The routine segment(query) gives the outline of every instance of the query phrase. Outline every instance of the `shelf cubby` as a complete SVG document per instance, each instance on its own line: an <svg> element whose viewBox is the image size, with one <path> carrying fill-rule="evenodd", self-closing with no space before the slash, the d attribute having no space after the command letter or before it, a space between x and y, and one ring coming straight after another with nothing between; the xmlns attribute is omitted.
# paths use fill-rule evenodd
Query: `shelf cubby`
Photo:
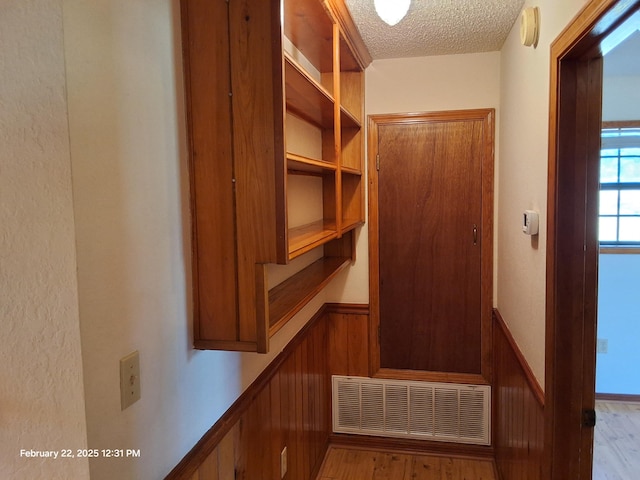
<svg viewBox="0 0 640 480"><path fill-rule="evenodd" d="M342 232L350 230L364 223L363 214L364 216L364 200L362 184L362 175L343 172L341 185L342 189L342 193L341 197L342 201Z"/></svg>
<svg viewBox="0 0 640 480"><path fill-rule="evenodd" d="M364 135L362 128L342 128L341 133L341 162L342 172L362 174L362 159L364 151L363 135Z"/></svg>
<svg viewBox="0 0 640 480"><path fill-rule="evenodd" d="M334 115L335 101L330 92L307 72L289 54L285 54L285 79L286 85L285 90L287 110L299 117L321 128L333 128L334 122Z"/></svg>
<svg viewBox="0 0 640 480"><path fill-rule="evenodd" d="M333 68L333 19L328 15L321 1L315 0L284 0L284 34L295 46L297 50L321 72L331 72Z"/></svg>

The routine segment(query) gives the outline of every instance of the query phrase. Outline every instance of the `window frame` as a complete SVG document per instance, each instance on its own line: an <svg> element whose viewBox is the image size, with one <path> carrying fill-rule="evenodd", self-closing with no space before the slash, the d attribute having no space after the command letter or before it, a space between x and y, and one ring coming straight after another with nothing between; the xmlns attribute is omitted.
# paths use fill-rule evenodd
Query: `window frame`
<svg viewBox="0 0 640 480"><path fill-rule="evenodd" d="M640 254L640 238L637 242L615 241L599 241L600 253L617 254ZM640 190L640 182L629 182L623 183L619 182L615 183L600 184L599 191L614 190L619 192L626 189L631 190ZM606 121L602 122L601 131L608 129L635 128L640 128L640 120L635 120L631 121ZM619 205L617 215L603 215L620 219ZM598 219L604 216L598 212ZM631 216L640 217L640 214ZM618 202L621 200L618 197Z"/></svg>

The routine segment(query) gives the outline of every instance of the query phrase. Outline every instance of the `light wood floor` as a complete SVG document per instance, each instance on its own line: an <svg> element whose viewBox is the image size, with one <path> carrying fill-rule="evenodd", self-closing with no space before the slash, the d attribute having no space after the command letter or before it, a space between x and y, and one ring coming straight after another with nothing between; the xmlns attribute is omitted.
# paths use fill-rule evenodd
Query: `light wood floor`
<svg viewBox="0 0 640 480"><path fill-rule="evenodd" d="M325 459L317 480L496 480L493 461L489 460L473 460L465 458L388 453L336 447L330 447ZM595 431L594 450L593 480L637 480L640 476L640 403L629 403L610 401L596 401L597 423Z"/></svg>
<svg viewBox="0 0 640 480"><path fill-rule="evenodd" d="M640 478L640 403L629 403L609 401L596 401L597 424L595 429L594 450L593 480L634 480Z"/></svg>
<svg viewBox="0 0 640 480"><path fill-rule="evenodd" d="M469 480L496 480L493 460L473 460L465 458L455 458L439 456L416 455L396 453L387 453L346 448L330 447L317 480Z"/></svg>

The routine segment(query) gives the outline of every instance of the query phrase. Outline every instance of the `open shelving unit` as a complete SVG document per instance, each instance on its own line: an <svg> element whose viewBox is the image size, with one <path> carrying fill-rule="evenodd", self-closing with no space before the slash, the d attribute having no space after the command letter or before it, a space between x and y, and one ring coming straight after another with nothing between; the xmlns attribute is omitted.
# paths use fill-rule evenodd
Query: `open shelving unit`
<svg viewBox="0 0 640 480"><path fill-rule="evenodd" d="M371 60L342 0L266 0L262 2L212 2L208 0L181 0L181 9L190 152L190 168L193 235L194 303L194 343L197 348L267 352L270 337L355 258L355 229L364 224L364 190L363 167L364 143L364 70ZM268 264L285 264L307 254L317 255L321 257L275 286L269 288Z"/></svg>

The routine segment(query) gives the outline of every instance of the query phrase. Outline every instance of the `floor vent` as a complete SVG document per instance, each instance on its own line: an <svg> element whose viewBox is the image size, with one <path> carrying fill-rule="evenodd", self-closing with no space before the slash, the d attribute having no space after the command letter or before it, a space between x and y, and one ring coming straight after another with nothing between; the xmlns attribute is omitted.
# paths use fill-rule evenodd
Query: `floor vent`
<svg viewBox="0 0 640 480"><path fill-rule="evenodd" d="M490 445L490 387L486 385L476 385L388 380L357 377L333 376L333 431L339 433L424 439L428 440Z"/></svg>

